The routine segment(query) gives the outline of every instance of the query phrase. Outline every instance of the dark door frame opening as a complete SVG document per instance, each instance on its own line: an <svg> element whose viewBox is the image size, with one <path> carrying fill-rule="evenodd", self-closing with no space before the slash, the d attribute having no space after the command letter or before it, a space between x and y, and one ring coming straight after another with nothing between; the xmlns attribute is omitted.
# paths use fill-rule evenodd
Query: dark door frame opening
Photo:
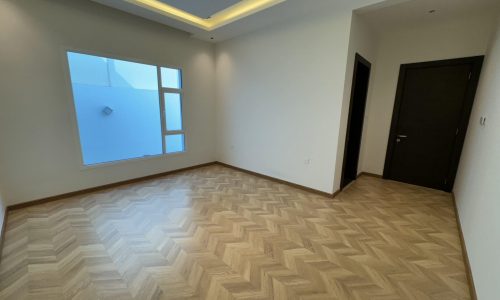
<svg viewBox="0 0 500 300"><path fill-rule="evenodd" d="M341 190L352 181L356 179L359 161L362 135L368 91L369 83L371 72L371 63L360 55L361 54L356 53L355 58L352 84L348 116L342 172L341 181ZM359 68L365 68L364 72L368 72L360 77L361 69ZM355 127L356 132L352 132Z"/></svg>
<svg viewBox="0 0 500 300"><path fill-rule="evenodd" d="M447 179L444 181L443 190L448 192L452 191L464 143L472 109L478 85L483 62L485 56L475 56L471 57L415 63L401 65L397 88L396 97L393 112L385 163L383 177L385 179L391 179L390 171L395 149L395 145L398 133L398 129L399 117L403 100L404 90L407 71L413 68L424 68L450 66L464 64L471 64L470 79L466 91L464 103L462 110L452 153L450 159L450 167L448 171Z"/></svg>

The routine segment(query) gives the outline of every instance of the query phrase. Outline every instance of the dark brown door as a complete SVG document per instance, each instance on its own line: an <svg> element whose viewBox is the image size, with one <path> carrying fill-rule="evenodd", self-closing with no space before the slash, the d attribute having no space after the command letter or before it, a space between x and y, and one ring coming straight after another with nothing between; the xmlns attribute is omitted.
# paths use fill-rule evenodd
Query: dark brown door
<svg viewBox="0 0 500 300"><path fill-rule="evenodd" d="M359 54L356 54L355 59L350 103L345 145L343 167L341 183L341 188L345 187L349 183L357 178L358 172L358 166L364 119L367 95L369 83L371 64Z"/></svg>
<svg viewBox="0 0 500 300"><path fill-rule="evenodd" d="M442 190L451 191L456 173L480 72L483 57L470 58L402 65L401 69L385 168L383 177L395 180Z"/></svg>

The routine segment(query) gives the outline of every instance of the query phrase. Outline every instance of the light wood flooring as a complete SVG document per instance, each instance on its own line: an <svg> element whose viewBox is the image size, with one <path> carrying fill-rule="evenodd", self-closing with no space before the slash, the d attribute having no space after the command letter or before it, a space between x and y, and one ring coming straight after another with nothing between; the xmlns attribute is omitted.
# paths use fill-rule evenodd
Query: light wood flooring
<svg viewBox="0 0 500 300"><path fill-rule="evenodd" d="M317 299L469 299L469 292L451 195L442 192L365 176L360 178L334 199L310 193L221 166L215 165L147 181L30 207L9 212L6 235L0 267L0 299Z"/></svg>

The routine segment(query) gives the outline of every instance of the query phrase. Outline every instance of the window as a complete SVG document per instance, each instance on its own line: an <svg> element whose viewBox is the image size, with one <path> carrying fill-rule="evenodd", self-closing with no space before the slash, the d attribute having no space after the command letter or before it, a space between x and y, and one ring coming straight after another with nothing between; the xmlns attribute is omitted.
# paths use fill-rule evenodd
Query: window
<svg viewBox="0 0 500 300"><path fill-rule="evenodd" d="M181 152L185 152L185 134L182 115L182 79L181 70L72 52L67 53L71 79L76 115L84 165L91 165L123 160Z"/></svg>

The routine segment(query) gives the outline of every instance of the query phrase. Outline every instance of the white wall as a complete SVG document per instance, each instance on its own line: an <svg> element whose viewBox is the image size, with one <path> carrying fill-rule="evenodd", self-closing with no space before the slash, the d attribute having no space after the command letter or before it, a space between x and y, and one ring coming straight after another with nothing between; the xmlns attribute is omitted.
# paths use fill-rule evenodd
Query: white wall
<svg viewBox="0 0 500 300"><path fill-rule="evenodd" d="M100 5L90 1L74 0L2 0L0 6L0 181L2 182L4 198L8 205L105 184L213 161L215 157L214 130L215 103L213 45L190 38L187 34ZM119 57L136 59L155 64L181 67L183 71L185 93L184 102L188 153L174 156L126 162L104 167L82 169L71 99L70 85L64 58L66 47Z"/></svg>
<svg viewBox="0 0 500 300"><path fill-rule="evenodd" d="M399 69L401 64L463 57L479 55L485 55L496 17L492 14L487 15L465 16L457 19L431 22L405 27L400 27L381 33L378 38L378 48L375 68L372 74L372 89L368 98L365 128L360 165L362 171L378 174L382 174L384 165L390 126L395 98Z"/></svg>
<svg viewBox="0 0 500 300"><path fill-rule="evenodd" d="M374 33L362 19L361 17L354 13L352 17L349 43L349 47L343 99L338 140L334 185L334 190L339 189L341 180L342 170L344 157L346 133L351 96L352 84L354 69L355 54L358 53L372 64L371 69L371 75L377 67L376 62L377 40ZM368 97L371 93L373 88L373 74L370 78ZM365 118L363 130L363 136L366 135L366 118L367 114L365 114ZM358 164L358 171L362 169L361 164ZM360 161L361 159L361 151L360 153Z"/></svg>
<svg viewBox="0 0 500 300"><path fill-rule="evenodd" d="M218 160L226 163L329 193L333 193L333 186L346 72L346 64L352 12L348 11L331 11L312 15L274 26L218 44L216 50L217 96L217 150ZM310 159L310 164L305 163Z"/></svg>
<svg viewBox="0 0 500 300"><path fill-rule="evenodd" d="M0 191L0 241L3 237L2 236L2 231L3 225L5 221L6 213L6 205L5 205L1 190Z"/></svg>
<svg viewBox="0 0 500 300"><path fill-rule="evenodd" d="M454 191L458 207L460 219L477 292L479 300L493 300L498 299L500 292L500 260L497 256L500 252L500 221L499 216L500 206L500 84L500 22L485 62L470 122ZM483 127L478 124L481 116L487 117L487 125Z"/></svg>

